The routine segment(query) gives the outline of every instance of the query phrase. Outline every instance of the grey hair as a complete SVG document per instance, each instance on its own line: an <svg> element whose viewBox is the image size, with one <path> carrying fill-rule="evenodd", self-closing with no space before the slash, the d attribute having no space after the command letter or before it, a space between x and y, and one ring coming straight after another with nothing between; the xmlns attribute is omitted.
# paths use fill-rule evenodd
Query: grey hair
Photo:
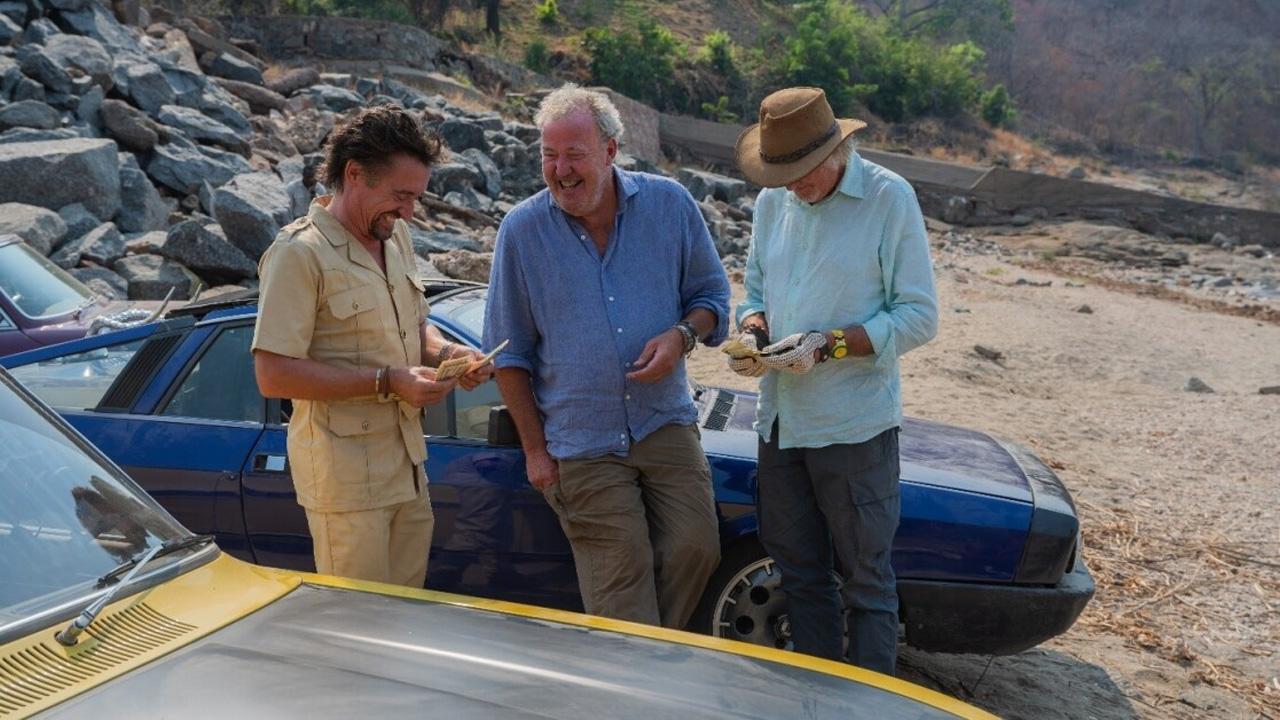
<svg viewBox="0 0 1280 720"><path fill-rule="evenodd" d="M588 110L592 115L598 127L602 139L606 144L611 138L621 142L624 129L618 110L609 98L603 93L586 89L570 82L563 85L546 96L534 117L534 123L541 131L548 124L583 109Z"/></svg>
<svg viewBox="0 0 1280 720"><path fill-rule="evenodd" d="M858 146L857 136L854 134L850 134L832 151L824 161L824 163L831 163L843 170L847 165L850 155L855 151Z"/></svg>

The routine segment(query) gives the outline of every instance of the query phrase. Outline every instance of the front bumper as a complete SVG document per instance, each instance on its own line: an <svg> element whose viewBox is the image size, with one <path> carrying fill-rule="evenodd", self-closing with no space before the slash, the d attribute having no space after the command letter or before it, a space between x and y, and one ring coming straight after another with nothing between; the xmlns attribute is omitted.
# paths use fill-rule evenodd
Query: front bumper
<svg viewBox="0 0 1280 720"><path fill-rule="evenodd" d="M1017 653L1063 633L1071 627L1095 592L1095 583L1077 552L1074 566L1057 585L1051 587L977 584L953 582L899 579L897 584L901 620L905 628L907 644L915 648L933 652L1005 655Z"/></svg>

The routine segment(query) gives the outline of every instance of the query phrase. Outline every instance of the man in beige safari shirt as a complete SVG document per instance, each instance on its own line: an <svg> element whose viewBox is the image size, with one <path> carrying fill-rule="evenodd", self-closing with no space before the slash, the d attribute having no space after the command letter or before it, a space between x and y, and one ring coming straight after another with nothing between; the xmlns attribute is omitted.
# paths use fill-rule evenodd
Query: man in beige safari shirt
<svg viewBox="0 0 1280 720"><path fill-rule="evenodd" d="M307 216L283 228L260 262L260 306L253 344L257 381L264 396L294 399L288 434L288 454L299 503L306 509L318 572L423 587L434 520L423 468L426 452L421 426L422 406L443 400L457 384L470 390L491 377L492 365L480 367L456 380L437 381L431 368L452 357L480 358L479 352L450 343L426 320L428 308L416 271L405 219L409 219L443 150L440 139L402 109L386 106L363 109L331 136L321 176L332 195L313 202Z"/></svg>

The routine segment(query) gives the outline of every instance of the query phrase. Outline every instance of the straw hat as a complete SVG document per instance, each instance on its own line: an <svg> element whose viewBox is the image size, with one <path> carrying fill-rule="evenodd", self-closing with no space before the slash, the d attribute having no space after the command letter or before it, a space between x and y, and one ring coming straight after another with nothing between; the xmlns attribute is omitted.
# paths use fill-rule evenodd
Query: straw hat
<svg viewBox="0 0 1280 720"><path fill-rule="evenodd" d="M761 101L760 122L746 129L739 137L735 146L735 156L738 167L748 180L762 187L781 187L799 179L815 169L848 135L867 126L865 122L854 119L836 119L822 88L795 87L776 91Z"/></svg>

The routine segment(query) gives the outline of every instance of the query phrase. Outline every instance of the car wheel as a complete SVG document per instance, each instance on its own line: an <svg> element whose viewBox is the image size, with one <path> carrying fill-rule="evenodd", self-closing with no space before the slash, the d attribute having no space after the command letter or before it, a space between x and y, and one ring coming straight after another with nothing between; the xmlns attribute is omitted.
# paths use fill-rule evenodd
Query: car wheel
<svg viewBox="0 0 1280 720"><path fill-rule="evenodd" d="M720 565L710 580L690 623L690 629L714 636L782 649L791 649L791 633L785 595L781 587L780 571L758 542L753 539L738 542L723 551Z"/></svg>

